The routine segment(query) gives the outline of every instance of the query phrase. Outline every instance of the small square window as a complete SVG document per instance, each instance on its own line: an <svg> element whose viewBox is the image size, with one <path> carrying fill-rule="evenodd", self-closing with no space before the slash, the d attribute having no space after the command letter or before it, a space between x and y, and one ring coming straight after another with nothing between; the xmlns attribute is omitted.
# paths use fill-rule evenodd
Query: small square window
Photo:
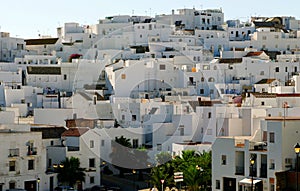
<svg viewBox="0 0 300 191"><path fill-rule="evenodd" d="M16 163L15 161L9 161L9 171L15 171Z"/></svg>
<svg viewBox="0 0 300 191"><path fill-rule="evenodd" d="M269 141L270 143L274 143L275 141L275 133L274 132L270 132L269 135Z"/></svg>
<svg viewBox="0 0 300 191"><path fill-rule="evenodd" d="M121 79L126 79L126 74L122 74L121 77Z"/></svg>
<svg viewBox="0 0 300 191"><path fill-rule="evenodd" d="M216 189L220 189L220 180L216 180Z"/></svg>
<svg viewBox="0 0 300 191"><path fill-rule="evenodd" d="M28 170L34 170L34 160L28 160Z"/></svg>
<svg viewBox="0 0 300 191"><path fill-rule="evenodd" d="M95 182L95 178L96 177L92 176L90 178L90 184L94 184Z"/></svg>
<svg viewBox="0 0 300 191"><path fill-rule="evenodd" d="M222 165L226 165L226 155L222 155L221 159L221 163Z"/></svg>
<svg viewBox="0 0 300 191"><path fill-rule="evenodd" d="M166 66L163 64L162 64L159 66L160 70L166 70Z"/></svg>
<svg viewBox="0 0 300 191"><path fill-rule="evenodd" d="M90 158L89 161L89 167L91 168L95 168L95 159L94 158Z"/></svg>
<svg viewBox="0 0 300 191"><path fill-rule="evenodd" d="M94 148L94 140L90 140L90 148Z"/></svg>

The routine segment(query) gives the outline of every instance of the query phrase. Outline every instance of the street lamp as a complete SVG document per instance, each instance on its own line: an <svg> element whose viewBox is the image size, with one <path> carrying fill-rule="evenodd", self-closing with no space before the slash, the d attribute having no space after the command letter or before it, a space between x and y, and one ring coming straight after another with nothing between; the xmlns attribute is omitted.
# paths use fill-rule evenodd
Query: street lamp
<svg viewBox="0 0 300 191"><path fill-rule="evenodd" d="M196 165L196 170L200 172L199 173L201 176L201 183L200 187L202 188L203 184L202 186L203 182L203 179L201 174L203 171L202 167L201 167L198 165Z"/></svg>
<svg viewBox="0 0 300 191"><path fill-rule="evenodd" d="M133 190L135 191L136 189L135 182L135 178L136 170L133 169L132 171L133 175L133 184L134 182L133 186Z"/></svg>
<svg viewBox="0 0 300 191"><path fill-rule="evenodd" d="M37 190L39 191L40 178L37 178Z"/></svg>
<svg viewBox="0 0 300 191"><path fill-rule="evenodd" d="M162 179L161 178L162 187L162 191L164 191L164 181L166 180Z"/></svg>
<svg viewBox="0 0 300 191"><path fill-rule="evenodd" d="M251 182L251 191L253 191L253 183L254 171L255 157L254 156L250 158L251 172L251 177L252 175Z"/></svg>
<svg viewBox="0 0 300 191"><path fill-rule="evenodd" d="M105 160L104 162L103 160L100 167L100 184L101 186L104 172L102 171L104 171L104 167L106 164ZM102 166L102 170L101 168Z"/></svg>
<svg viewBox="0 0 300 191"><path fill-rule="evenodd" d="M300 152L300 146L298 142L294 147L294 150L296 154L296 191L298 191L298 157L300 156L298 156Z"/></svg>

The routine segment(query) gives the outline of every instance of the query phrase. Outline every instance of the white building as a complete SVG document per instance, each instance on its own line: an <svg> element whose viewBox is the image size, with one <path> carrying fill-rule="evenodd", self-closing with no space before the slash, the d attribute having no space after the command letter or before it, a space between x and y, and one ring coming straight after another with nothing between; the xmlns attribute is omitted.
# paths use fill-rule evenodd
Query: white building
<svg viewBox="0 0 300 191"><path fill-rule="evenodd" d="M300 141L299 136L297 136L299 128L299 117L270 117L261 123L261 128L257 127L255 134L249 137L228 137L218 138L213 145L212 178L212 185L214 190L249 190L251 186L251 177L254 176L254 184L257 189L264 190L274 190L279 185L279 181L276 177L275 173L290 170L295 168L295 161L294 144ZM253 172L250 163L250 157L255 157L255 163L253 166Z"/></svg>
<svg viewBox="0 0 300 191"><path fill-rule="evenodd" d="M46 150L42 142L42 134L39 132L31 132L23 126L17 126L13 127L13 125L5 127L2 126L0 132L1 142L0 151L1 149L0 164L0 169L1 173L0 178L0 187L2 190L18 188L34 191L37 190L37 180L39 177L41 181L40 186L40 190L46 190L44 186L46 181L44 172L46 168Z"/></svg>

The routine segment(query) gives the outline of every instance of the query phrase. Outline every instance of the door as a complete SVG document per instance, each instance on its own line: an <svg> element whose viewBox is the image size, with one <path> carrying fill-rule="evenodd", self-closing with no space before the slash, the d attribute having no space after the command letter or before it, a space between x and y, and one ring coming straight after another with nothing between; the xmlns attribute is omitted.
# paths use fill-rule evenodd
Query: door
<svg viewBox="0 0 300 191"><path fill-rule="evenodd" d="M236 179L234 178L228 178L224 177L223 180L223 191L236 191Z"/></svg>

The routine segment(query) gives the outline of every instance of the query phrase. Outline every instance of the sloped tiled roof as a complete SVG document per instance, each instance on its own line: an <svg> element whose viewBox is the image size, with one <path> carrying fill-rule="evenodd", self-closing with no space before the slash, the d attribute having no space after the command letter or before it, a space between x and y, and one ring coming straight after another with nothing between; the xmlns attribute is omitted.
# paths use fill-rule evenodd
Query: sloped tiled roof
<svg viewBox="0 0 300 191"><path fill-rule="evenodd" d="M277 79L263 79L259 81L254 84L269 84L276 80Z"/></svg>
<svg viewBox="0 0 300 191"><path fill-rule="evenodd" d="M61 127L55 126L50 126L44 125L46 126L38 125L40 126L36 125L32 125L31 127L31 131L34 132L42 132L42 139L49 139L60 138L62 134L66 131L66 128L62 126Z"/></svg>
<svg viewBox="0 0 300 191"><path fill-rule="evenodd" d="M41 39L27 39L23 41L25 41L27 46L30 45L40 45L55 44L57 42L58 38L45 38Z"/></svg>
<svg viewBox="0 0 300 191"><path fill-rule="evenodd" d="M256 92L251 94L253 95L253 96L257 98L276 98L277 97L275 93L260 93Z"/></svg>
<svg viewBox="0 0 300 191"><path fill-rule="evenodd" d="M254 52L248 52L246 56L246 57L250 57L259 56L264 52L262 51L258 51Z"/></svg>
<svg viewBox="0 0 300 191"><path fill-rule="evenodd" d="M69 129L62 134L63 137L67 136L70 137L79 137L84 134L90 129L88 128L71 128Z"/></svg>

